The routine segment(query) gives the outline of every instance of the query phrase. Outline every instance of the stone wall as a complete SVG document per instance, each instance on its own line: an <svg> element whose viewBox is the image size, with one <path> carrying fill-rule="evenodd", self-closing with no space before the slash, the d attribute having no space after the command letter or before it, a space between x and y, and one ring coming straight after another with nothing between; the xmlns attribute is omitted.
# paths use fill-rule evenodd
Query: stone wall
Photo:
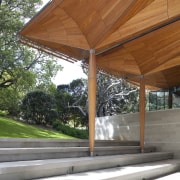
<svg viewBox="0 0 180 180"><path fill-rule="evenodd" d="M180 158L180 109L171 109L173 110L157 111L147 112L146 114L145 137L145 144L148 145L156 146L157 150L164 151L169 151L174 152L175 156L176 157ZM127 114L115 116L96 118L96 131L95 138L98 139L108 139L131 140L139 140L139 113L135 113L133 114Z"/></svg>

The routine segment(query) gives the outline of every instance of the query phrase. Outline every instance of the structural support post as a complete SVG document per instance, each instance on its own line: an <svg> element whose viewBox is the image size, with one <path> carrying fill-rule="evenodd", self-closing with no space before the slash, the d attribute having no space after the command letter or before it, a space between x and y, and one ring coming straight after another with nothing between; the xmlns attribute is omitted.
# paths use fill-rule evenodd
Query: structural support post
<svg viewBox="0 0 180 180"><path fill-rule="evenodd" d="M92 48L90 51L89 66L88 83L88 104L89 112L89 142L90 152L90 156L93 156L94 150L95 131L95 125L96 107L96 63L95 52Z"/></svg>
<svg viewBox="0 0 180 180"><path fill-rule="evenodd" d="M145 126L145 81L143 75L140 79L140 101L139 105L140 115L140 143L141 151L143 154L144 150L144 138L145 130L144 132Z"/></svg>
<svg viewBox="0 0 180 180"><path fill-rule="evenodd" d="M172 93L172 88L169 89L168 102L168 108L171 109L172 109L173 100Z"/></svg>

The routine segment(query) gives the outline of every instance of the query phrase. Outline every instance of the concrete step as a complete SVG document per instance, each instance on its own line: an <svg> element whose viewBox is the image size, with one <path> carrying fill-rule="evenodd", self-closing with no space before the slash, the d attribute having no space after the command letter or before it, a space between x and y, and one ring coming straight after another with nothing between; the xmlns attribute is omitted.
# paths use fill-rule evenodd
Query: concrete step
<svg viewBox="0 0 180 180"><path fill-rule="evenodd" d="M180 160L165 160L163 161L159 161L151 163L147 163L135 165L120 167L113 168L86 172L69 175L57 176L55 177L45 178L37 179L40 180L93 180L120 180L118 179L125 180L142 180L153 179L168 173L172 173L180 169ZM169 180L179 180L180 178L180 173L176 173L171 176L168 177L173 177L170 179L166 179ZM161 178L157 180L167 180L165 179ZM174 179L177 178L178 176L178 179Z"/></svg>
<svg viewBox="0 0 180 180"><path fill-rule="evenodd" d="M89 145L89 141L87 140L67 140L51 139L47 139L23 138L0 138L0 148L24 148L43 147L88 147ZM139 142L137 141L128 141L110 140L97 140L95 141L95 145L96 147L107 146L139 146Z"/></svg>
<svg viewBox="0 0 180 180"><path fill-rule="evenodd" d="M141 150L140 146L108 146L104 147L95 147L94 156L112 155L125 154L129 154L140 153L141 151ZM149 147L151 146L147 147L145 147L144 150L145 153L151 152L155 152L156 150L157 149L153 146Z"/></svg>
<svg viewBox="0 0 180 180"><path fill-rule="evenodd" d="M158 180L180 180L180 172L175 172L177 173L170 174L166 176L159 178L155 179ZM180 171L180 169L177 170Z"/></svg>
<svg viewBox="0 0 180 180"><path fill-rule="evenodd" d="M89 147L42 147L40 148L0 148L0 162L20 161L31 160L54 159L59 158L64 158L81 157L85 157L89 156ZM110 155L125 154L140 153L140 147L138 146L112 146L106 147L95 147L95 151L94 154L95 156ZM154 152L156 148L152 147L146 147L144 152Z"/></svg>
<svg viewBox="0 0 180 180"><path fill-rule="evenodd" d="M0 163L0 179L5 180L24 180L54 176L70 174L83 172L108 168L112 168L119 167L136 164L151 162L170 159L174 156L172 155L174 154L165 152L163 153L155 152L157 153L146 153L140 154L122 155L106 156L86 157L76 158L54 159L41 160L27 161L5 162Z"/></svg>

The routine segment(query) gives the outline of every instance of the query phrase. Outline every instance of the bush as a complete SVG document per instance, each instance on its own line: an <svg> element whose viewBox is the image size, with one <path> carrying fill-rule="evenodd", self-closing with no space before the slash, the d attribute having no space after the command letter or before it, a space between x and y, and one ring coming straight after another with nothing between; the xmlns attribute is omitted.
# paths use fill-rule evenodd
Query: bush
<svg viewBox="0 0 180 180"><path fill-rule="evenodd" d="M34 122L36 124L43 124L47 125L47 124L51 125L53 121L57 118L57 114L53 109L55 105L55 101L53 97L49 94L46 93L42 91L37 90L35 91L29 92L23 99L20 107L22 115L22 118L29 122L30 121Z"/></svg>
<svg viewBox="0 0 180 180"><path fill-rule="evenodd" d="M72 128L66 125L64 125L58 121L55 121L53 124L53 128L56 130L61 132L67 135L75 137L81 139L88 139L88 132L87 130L79 129Z"/></svg>
<svg viewBox="0 0 180 180"><path fill-rule="evenodd" d="M0 116L4 116L3 117L8 115L8 111L6 110L0 110Z"/></svg>

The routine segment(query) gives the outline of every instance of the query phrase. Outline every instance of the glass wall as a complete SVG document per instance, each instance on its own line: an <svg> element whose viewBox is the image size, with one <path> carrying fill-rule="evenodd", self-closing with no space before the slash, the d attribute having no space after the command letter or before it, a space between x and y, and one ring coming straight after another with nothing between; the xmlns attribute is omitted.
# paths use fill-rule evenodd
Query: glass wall
<svg viewBox="0 0 180 180"><path fill-rule="evenodd" d="M170 107L168 106L172 106L172 108L180 108L180 87L171 89L169 93L169 90L157 91L151 91L148 93L146 109L150 111L158 110L167 109Z"/></svg>

